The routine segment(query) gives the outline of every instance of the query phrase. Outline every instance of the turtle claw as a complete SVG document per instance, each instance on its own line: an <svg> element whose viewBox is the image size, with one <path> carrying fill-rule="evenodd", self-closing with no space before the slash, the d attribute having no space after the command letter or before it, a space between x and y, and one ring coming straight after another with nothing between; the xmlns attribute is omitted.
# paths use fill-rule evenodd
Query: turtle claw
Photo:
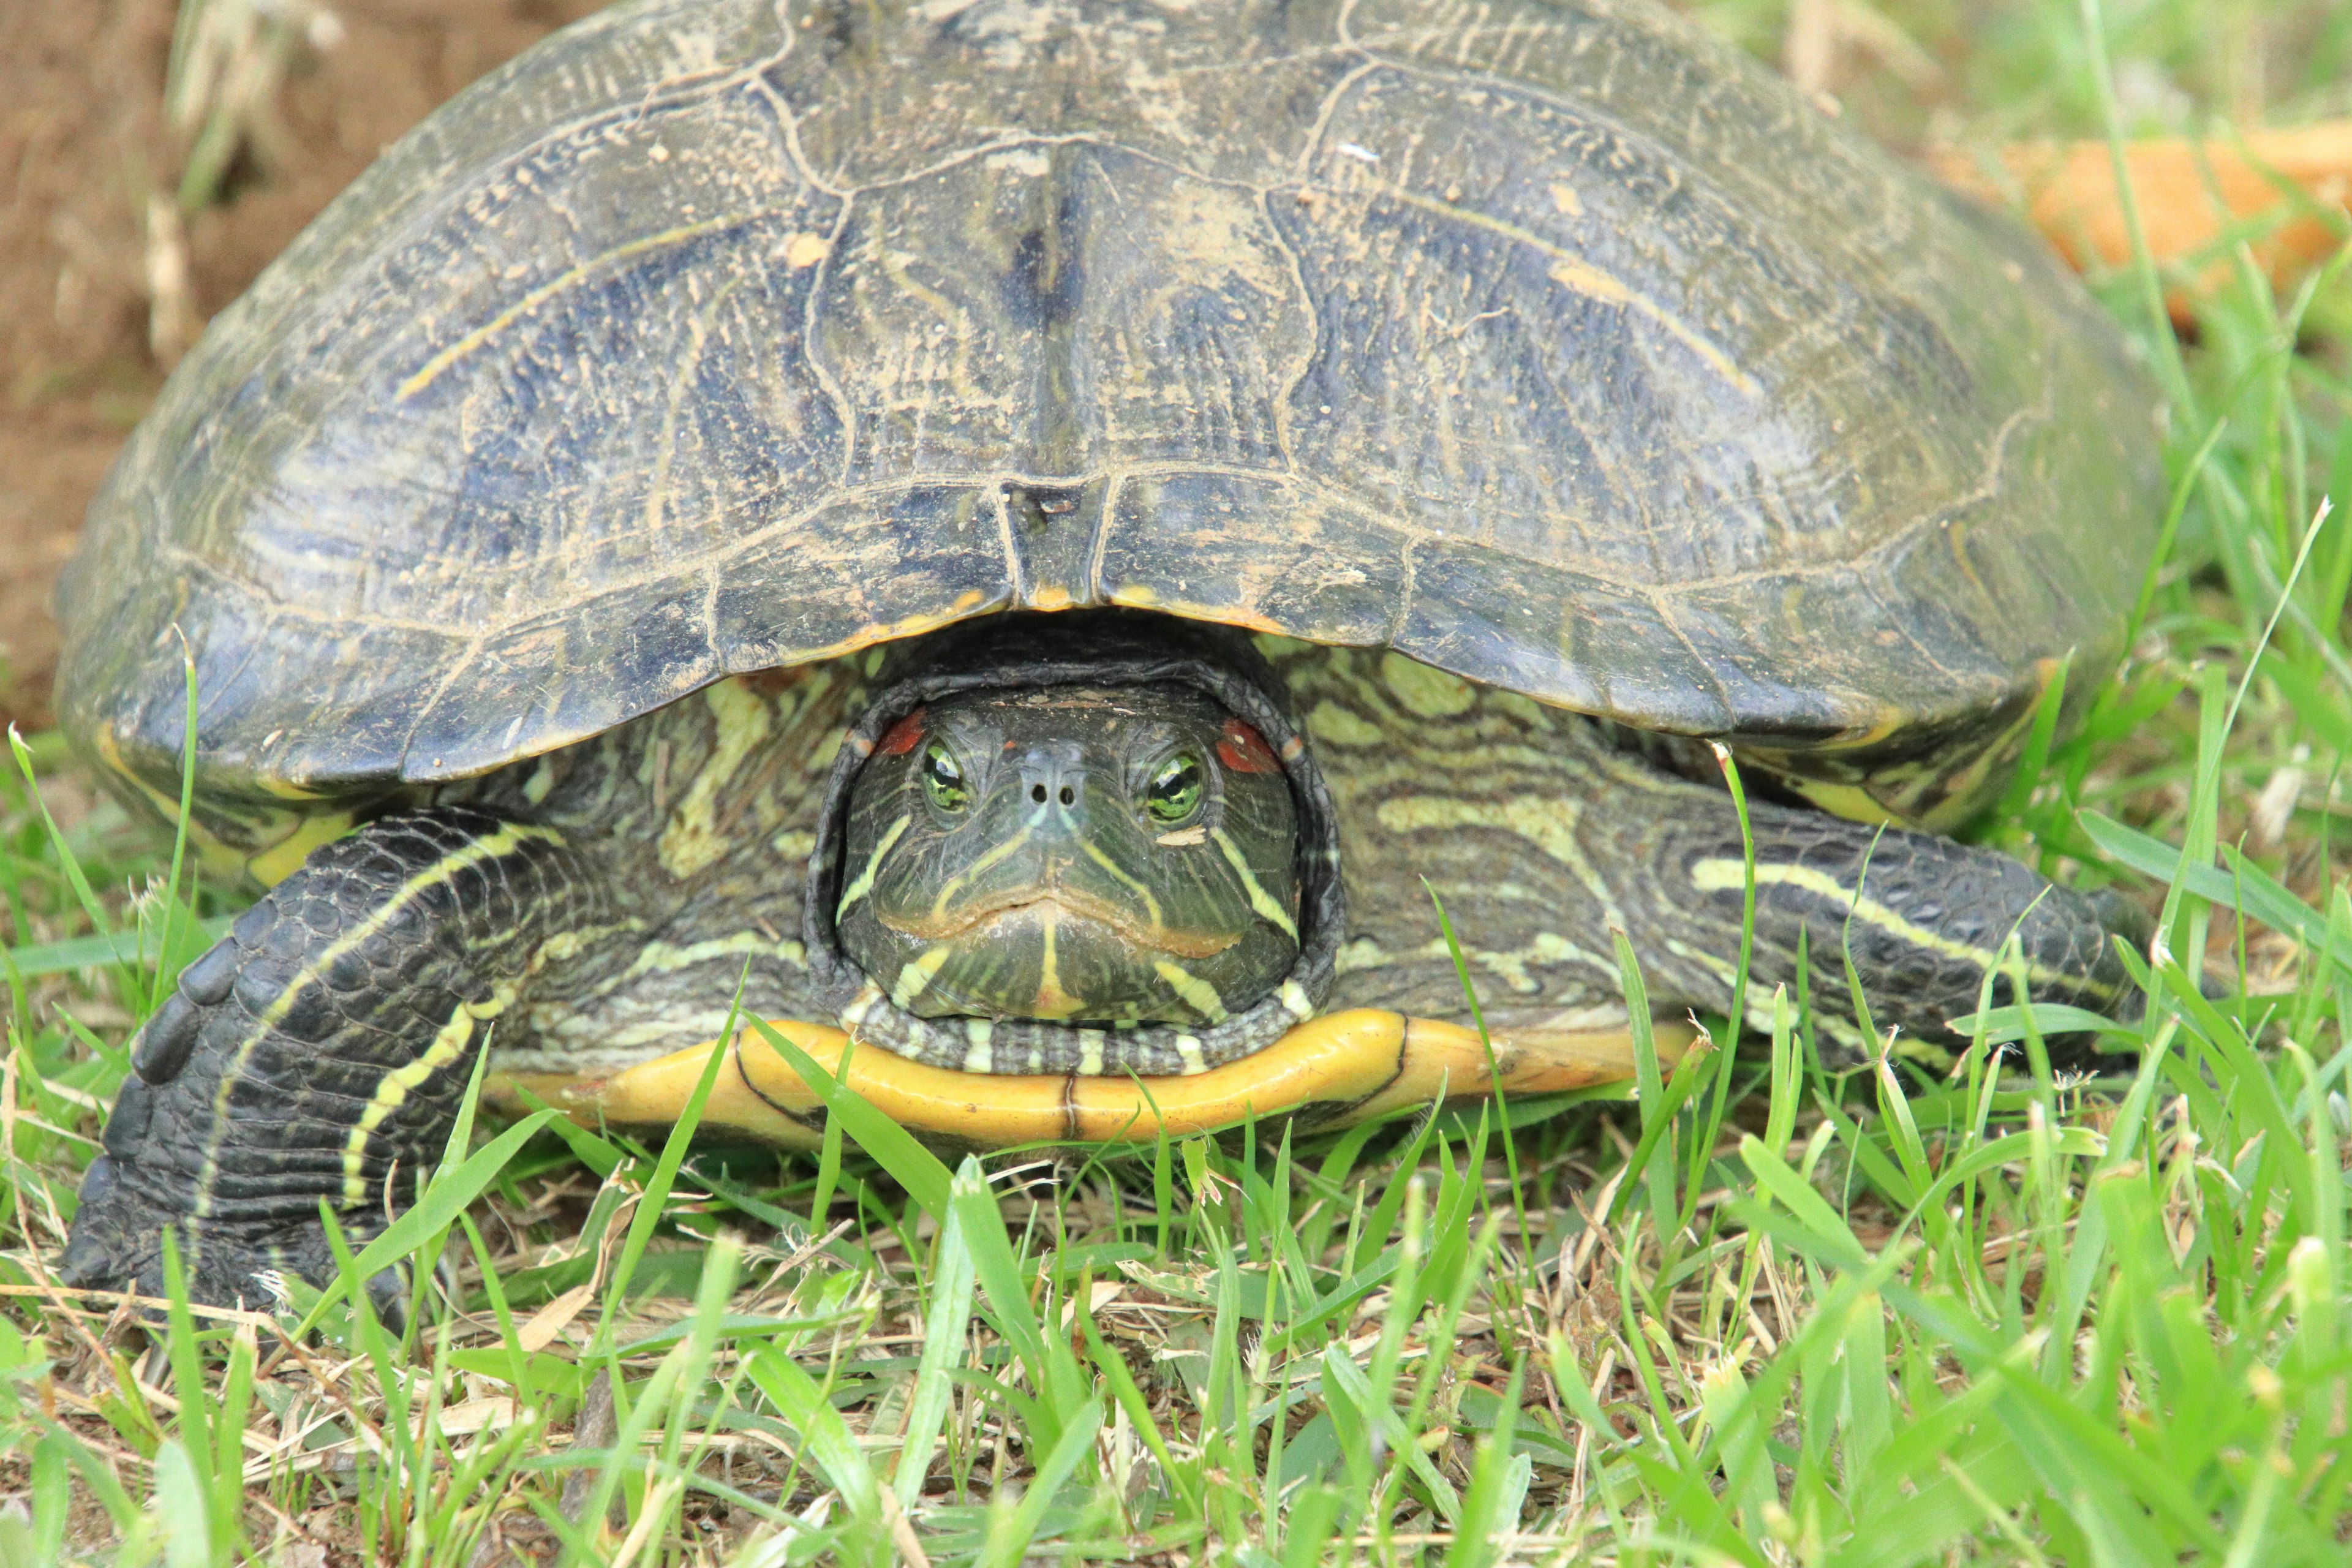
<svg viewBox="0 0 2352 1568"><path fill-rule="evenodd" d="M288 1303L287 1278L295 1276L318 1288L335 1277L338 1263L319 1223L313 1220L259 1232L205 1224L143 1194L135 1161L103 1153L86 1169L71 1235L56 1265L57 1278L69 1289L110 1289L158 1300L170 1298L162 1240L167 1230L173 1238L187 1298L191 1302L268 1311ZM407 1291L404 1269L396 1264L372 1276L364 1288L378 1321L395 1335L405 1331Z"/></svg>
<svg viewBox="0 0 2352 1568"><path fill-rule="evenodd" d="M123 1244L127 1238L124 1226L111 1222L110 1209L117 1207L122 1185L118 1165L111 1156L102 1154L94 1159L86 1171L79 1193L79 1221L75 1226L55 1268L59 1281L70 1289L104 1289L128 1277L131 1270Z"/></svg>

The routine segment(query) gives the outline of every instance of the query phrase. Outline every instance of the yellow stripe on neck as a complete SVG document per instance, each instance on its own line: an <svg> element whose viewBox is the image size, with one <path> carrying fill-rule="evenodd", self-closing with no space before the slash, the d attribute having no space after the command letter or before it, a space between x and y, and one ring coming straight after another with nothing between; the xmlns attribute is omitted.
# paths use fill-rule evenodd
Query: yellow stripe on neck
<svg viewBox="0 0 2352 1568"><path fill-rule="evenodd" d="M1221 827L1212 831L1211 837L1241 880L1253 910L1288 936L1295 944L1299 940L1297 925L1290 913L1266 891L1257 879L1241 850Z"/></svg>
<svg viewBox="0 0 2352 1568"><path fill-rule="evenodd" d="M1155 971L1175 994L1212 1026L1224 1022L1228 1010L1215 987L1171 960L1155 960Z"/></svg>
<svg viewBox="0 0 2352 1568"><path fill-rule="evenodd" d="M903 815L892 823L870 854L859 875L844 891L836 906L836 921L844 916L852 904L867 895L873 887L881 859L910 826L911 818Z"/></svg>

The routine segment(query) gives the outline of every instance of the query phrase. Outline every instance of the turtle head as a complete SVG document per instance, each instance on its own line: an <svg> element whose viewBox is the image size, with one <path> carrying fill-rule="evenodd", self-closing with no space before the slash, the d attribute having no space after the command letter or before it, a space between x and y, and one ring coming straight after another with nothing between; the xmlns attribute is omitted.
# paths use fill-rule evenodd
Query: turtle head
<svg viewBox="0 0 2352 1568"><path fill-rule="evenodd" d="M984 688L945 694L894 720L849 785L835 923L842 950L897 1006L920 1016L1212 1027L1269 994L1292 969L1299 954L1298 826L1289 779L1264 736L1206 692L1179 681Z"/></svg>

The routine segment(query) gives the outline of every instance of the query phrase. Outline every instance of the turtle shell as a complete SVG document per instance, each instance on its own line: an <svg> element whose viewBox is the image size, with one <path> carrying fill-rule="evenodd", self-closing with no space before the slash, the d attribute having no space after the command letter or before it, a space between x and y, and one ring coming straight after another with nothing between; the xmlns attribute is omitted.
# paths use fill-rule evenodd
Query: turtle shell
<svg viewBox="0 0 2352 1568"><path fill-rule="evenodd" d="M2054 659L2111 659L2161 510L2151 388L2080 289L2034 241L1917 178L1769 73L1663 10L1630 0L1509 0L1472 8L1389 0L923 0L922 4L640 0L561 33L459 96L385 154L206 332L113 468L62 591L61 713L120 767L175 791L192 654L203 789L301 798L468 775L596 733L730 674L812 660L987 612L1117 602L1337 644L1387 645L1444 669L1636 727L1802 754L1919 755L2031 698Z"/></svg>

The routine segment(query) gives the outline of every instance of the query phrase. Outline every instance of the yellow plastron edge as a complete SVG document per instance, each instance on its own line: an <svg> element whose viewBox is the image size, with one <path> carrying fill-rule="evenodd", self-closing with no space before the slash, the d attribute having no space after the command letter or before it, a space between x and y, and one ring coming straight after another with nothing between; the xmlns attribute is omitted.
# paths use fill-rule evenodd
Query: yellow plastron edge
<svg viewBox="0 0 2352 1568"><path fill-rule="evenodd" d="M1633 1045L1627 1031L1535 1032L1496 1037L1494 1079L1477 1034L1462 1026L1360 1008L1312 1019L1256 1054L1197 1075L1150 1079L970 1073L927 1066L862 1043L851 1048L845 1077L850 1088L908 1131L965 1145L1001 1146L1044 1141L1112 1142L1188 1135L1320 1105L1339 1107L1323 1124L1342 1125L1445 1096L1539 1094L1588 1088L1633 1077ZM698 1080L714 1041L594 1079L536 1074L498 1078L488 1088L493 1103L519 1105L524 1089L583 1121L658 1126L676 1121ZM731 1044L702 1117L703 1126L789 1147L812 1148L820 1142L822 1100L757 1033L745 1028ZM829 1070L840 1062L846 1037L835 1027L779 1019L771 1025ZM1676 1062L1695 1035L1690 1026L1660 1022L1654 1033L1664 1066Z"/></svg>

